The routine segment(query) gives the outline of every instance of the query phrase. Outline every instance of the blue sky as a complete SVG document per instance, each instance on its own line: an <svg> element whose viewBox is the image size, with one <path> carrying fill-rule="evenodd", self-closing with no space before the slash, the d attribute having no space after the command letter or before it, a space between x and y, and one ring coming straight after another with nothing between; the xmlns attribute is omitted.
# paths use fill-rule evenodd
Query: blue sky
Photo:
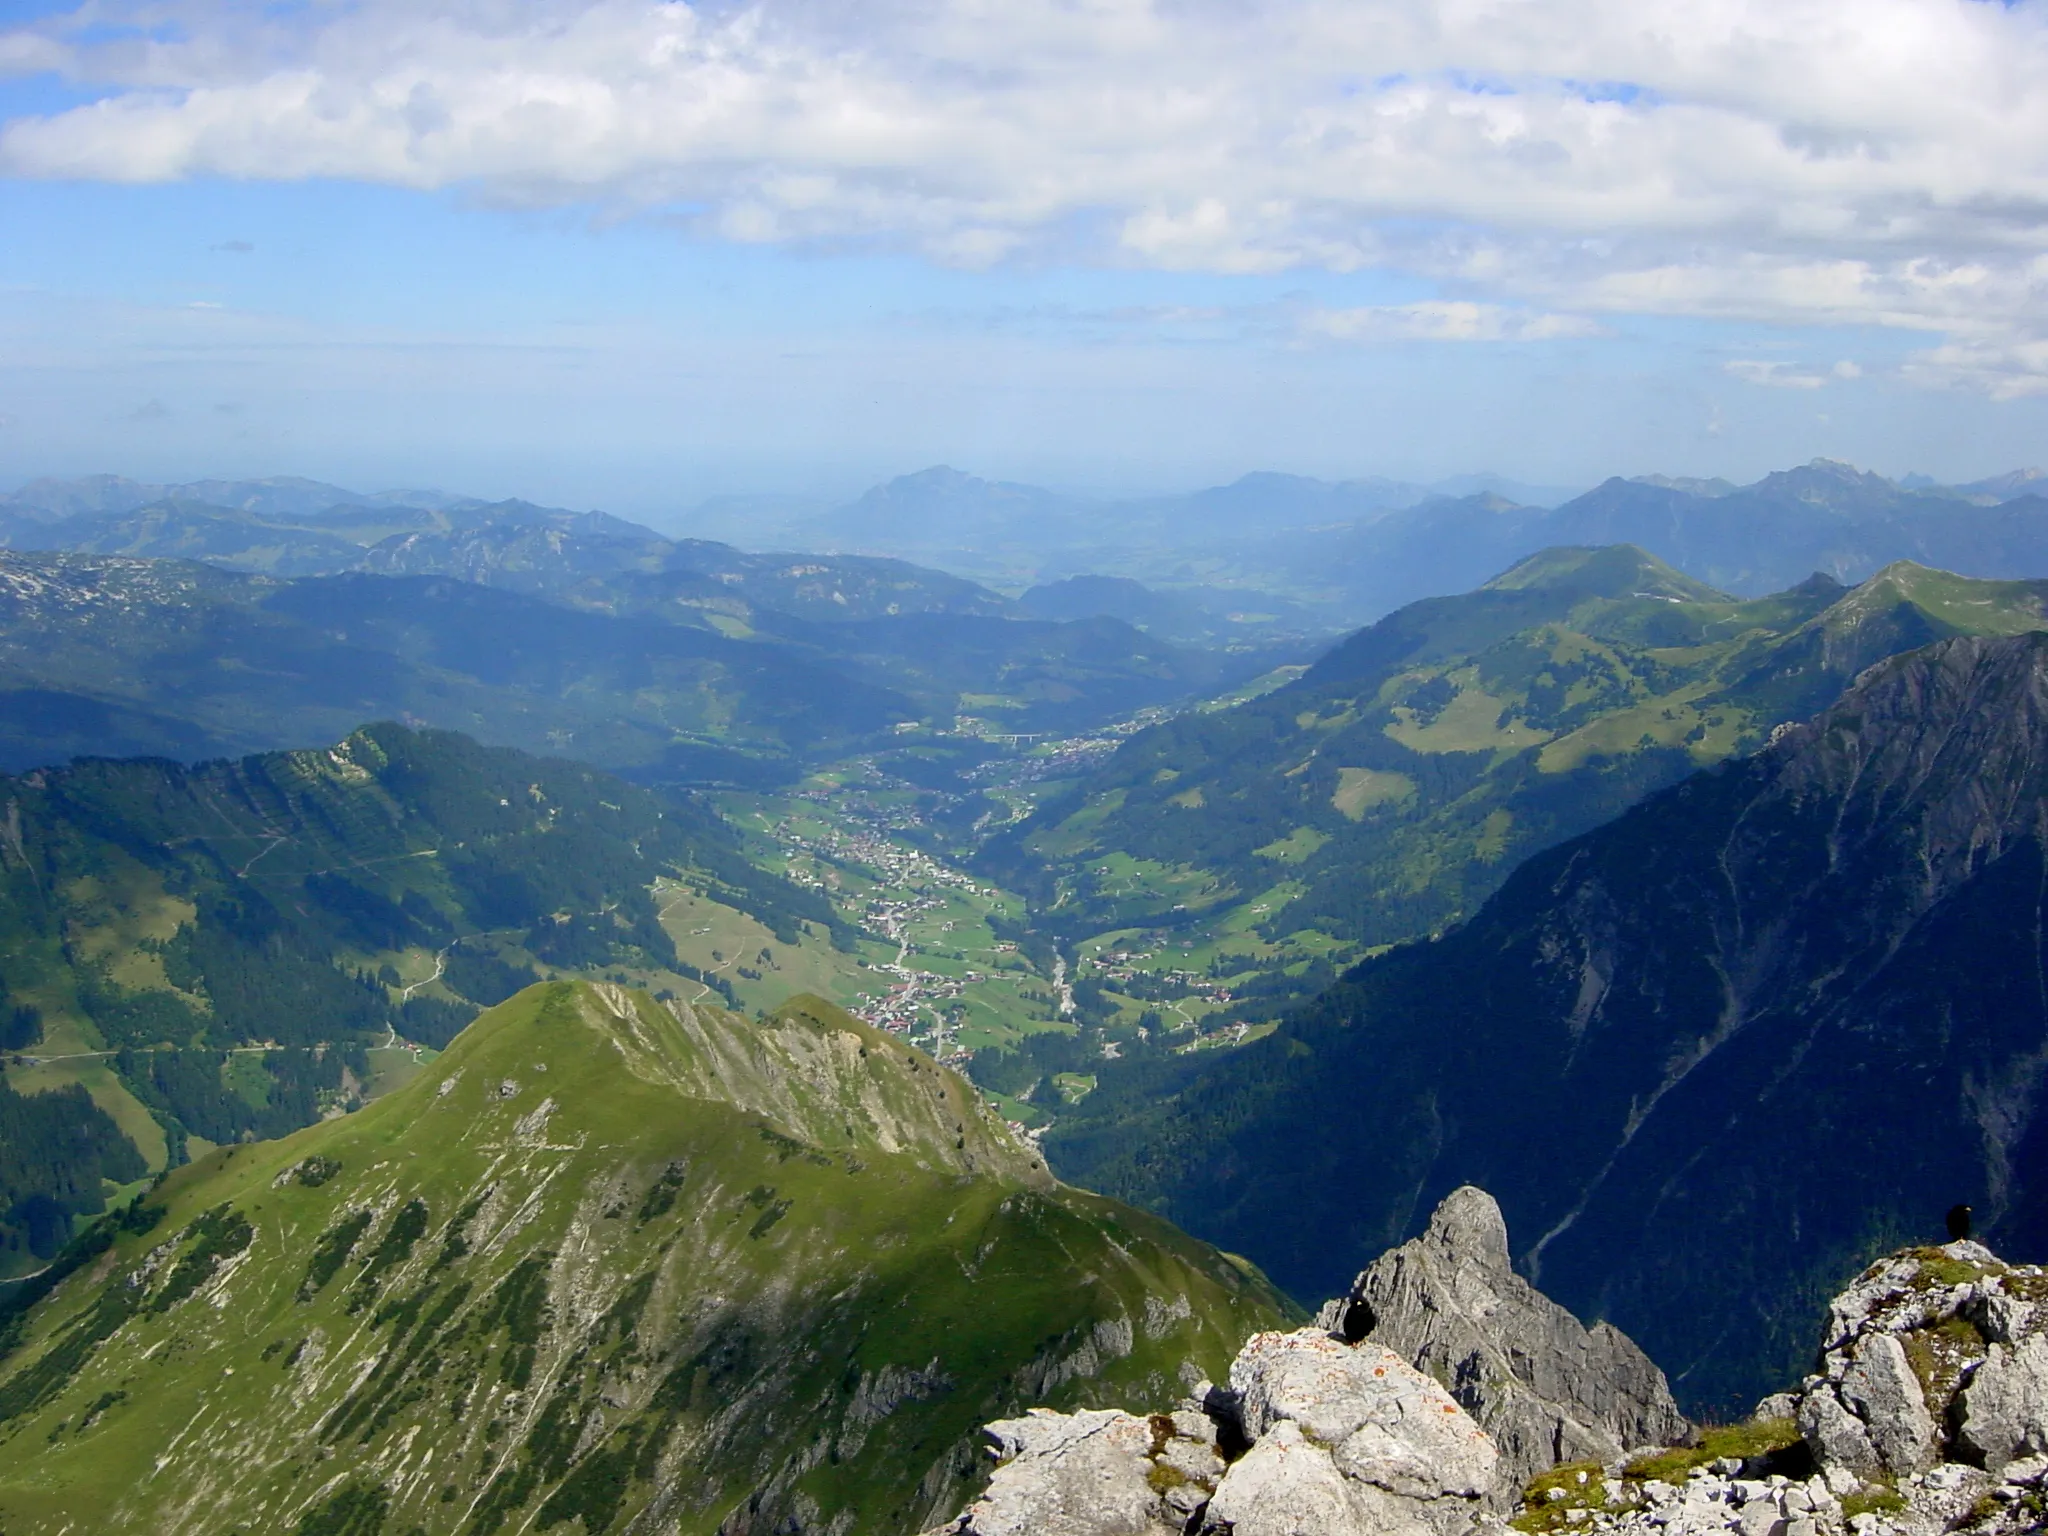
<svg viewBox="0 0 2048 1536"><path fill-rule="evenodd" d="M757 490L833 497L928 463L1106 493L1197 485L1259 468L1426 479L1484 469L1555 485L1651 471L1748 477L1817 455L1961 480L2048 458L2048 68L2037 9L1872 0L1848 58L1829 6L1370 3L1215 8L1118 0L834 8L796 3L691 8L648 0L257 5L0 5L0 481L107 470L150 479L296 472L365 487L424 484L668 516L708 494Z"/></svg>

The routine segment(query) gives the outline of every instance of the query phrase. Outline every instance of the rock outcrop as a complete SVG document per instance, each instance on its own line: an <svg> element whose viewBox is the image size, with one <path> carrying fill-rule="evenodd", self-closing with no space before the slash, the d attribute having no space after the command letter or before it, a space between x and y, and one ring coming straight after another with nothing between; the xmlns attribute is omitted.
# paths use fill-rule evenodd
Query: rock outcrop
<svg viewBox="0 0 2048 1536"><path fill-rule="evenodd" d="M1206 1504L1225 1466L1216 1444L1216 1427L1206 1414L1190 1409L1146 1419L1113 1409L1064 1414L1040 1409L1023 1418L992 1423L986 1429L1001 1464L986 1493L970 1510L941 1530L981 1536L1180 1536L1191 1516Z"/></svg>
<svg viewBox="0 0 2048 1536"><path fill-rule="evenodd" d="M1830 1306L1816 1370L1793 1391L1766 1398L1748 1426L1707 1432L1702 1446L1622 1462L1562 1469L1534 1482L1518 1525L1530 1532L1573 1530L1625 1536L1933 1536L1952 1531L1999 1536L2048 1530L2048 1270L2005 1264L1980 1244L1961 1240L1942 1247L1904 1250L1866 1269Z"/></svg>
<svg viewBox="0 0 2048 1536"><path fill-rule="evenodd" d="M1497 1485L1499 1465L1493 1442L1438 1384L1381 1346L1348 1344L1319 1329L1255 1335L1233 1363L1228 1389L1210 1387L1176 1413L1144 1419L1112 1410L1063 1415L1045 1411L988 1426L1000 1463L983 1498L941 1531L950 1536L1377 1536L1463 1536L1491 1523L1485 1500Z"/></svg>
<svg viewBox="0 0 2048 1536"><path fill-rule="evenodd" d="M1672 1444L1689 1428L1660 1370L1624 1333L1602 1321L1589 1329L1513 1271L1504 1216L1489 1193L1466 1185L1441 1202L1423 1235L1384 1254L1359 1275L1348 1297L1326 1304L1317 1321L1335 1334L1380 1343L1440 1382L1492 1437L1502 1458L1504 1479L1516 1488L1556 1464L1586 1460L1609 1462L1637 1448Z"/></svg>
<svg viewBox="0 0 2048 1536"><path fill-rule="evenodd" d="M1676 1413L1661 1372L1619 1332L1583 1327L1511 1272L1501 1213L1485 1192L1465 1187L1442 1203L1424 1236L1381 1257L1314 1328L1253 1335L1233 1361L1227 1387L1204 1384L1172 1415L1036 1412L989 1426L999 1465L983 1498L933 1536L1505 1536L1505 1516L1526 1536L1918 1536L2012 1536L2048 1530L2048 1267L2009 1265L1973 1241L1905 1250L1867 1268L1830 1304L1815 1370L1793 1390L1768 1397L1745 1425L1696 1431Z"/></svg>
<svg viewBox="0 0 2048 1536"><path fill-rule="evenodd" d="M2048 1275L2038 1267L2010 1267L1981 1245L1964 1239L1939 1248L1908 1250L1870 1267L1832 1303L1818 1371L1801 1388L1796 1412L1802 1434L1822 1467L1841 1467L1860 1476L1899 1478L1951 1461L1998 1473L2014 1462L2048 1454Z"/></svg>

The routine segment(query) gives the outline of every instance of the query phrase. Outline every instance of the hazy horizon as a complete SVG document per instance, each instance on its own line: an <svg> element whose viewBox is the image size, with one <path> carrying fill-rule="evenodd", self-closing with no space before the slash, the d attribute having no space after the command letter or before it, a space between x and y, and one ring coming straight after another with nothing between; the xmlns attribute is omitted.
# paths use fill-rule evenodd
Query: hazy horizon
<svg viewBox="0 0 2048 1536"><path fill-rule="evenodd" d="M197 0L17 0L0 29L0 482L107 471L161 481L289 473L353 484L437 484L650 516L732 492L837 497L924 464L1113 497L1226 482L1249 469L1428 482L1477 470L1559 487L1648 472L1747 479L1819 456L1961 482L2038 460L2048 417L2048 269L2042 268L2048 57L2042 7L1881 0L1848 32L1828 4L1633 7L1540 0L1513 7L1275 0L1246 10L1125 0L1001 7L574 0L241 8Z"/></svg>

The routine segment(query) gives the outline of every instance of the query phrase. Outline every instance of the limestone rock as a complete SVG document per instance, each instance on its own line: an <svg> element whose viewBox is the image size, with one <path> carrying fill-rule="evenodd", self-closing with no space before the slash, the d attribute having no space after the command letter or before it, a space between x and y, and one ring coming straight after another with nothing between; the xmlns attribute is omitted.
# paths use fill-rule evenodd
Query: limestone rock
<svg viewBox="0 0 2048 1536"><path fill-rule="evenodd" d="M1962 1415L1957 1435L1958 1449L1993 1472L2001 1472L2018 1461L2048 1453L2048 1335L2035 1333L2014 1344L1994 1342L1988 1346L1988 1358L1979 1366L1961 1396Z"/></svg>
<svg viewBox="0 0 2048 1536"><path fill-rule="evenodd" d="M1391 1493L1347 1475L1328 1449L1315 1443L1297 1423L1283 1420L1227 1472L1198 1529L1202 1536L1442 1536L1471 1528L1472 1510L1439 1507Z"/></svg>
<svg viewBox="0 0 2048 1536"><path fill-rule="evenodd" d="M1492 1437L1503 1460L1503 1479L1516 1487L1553 1465L1576 1460L1612 1461L1631 1450L1677 1442L1688 1430L1661 1371L1625 1334L1603 1322L1589 1329L1513 1271L1504 1217L1490 1194L1466 1185L1441 1202L1423 1236L1386 1253L1360 1274L1348 1297L1325 1306L1318 1320L1333 1332L1382 1344L1442 1383Z"/></svg>
<svg viewBox="0 0 2048 1536"><path fill-rule="evenodd" d="M1801 1435L1822 1468L1840 1469L1858 1479L1880 1475L1885 1470L1862 1419L1847 1409L1831 1390L1810 1391L1800 1398L1796 1418Z"/></svg>
<svg viewBox="0 0 2048 1536"><path fill-rule="evenodd" d="M1234 1536L1327 1536L1331 1533L1362 1533L1383 1528L1369 1523L1375 1513L1364 1502L1362 1489L1339 1471L1328 1449L1311 1441L1298 1424L1284 1421L1233 1465L1209 1506L1200 1530ZM1394 1530L1423 1536L1430 1530L1425 1524L1395 1526Z"/></svg>
<svg viewBox="0 0 2048 1536"><path fill-rule="evenodd" d="M1489 1439L1440 1386L1382 1347L1352 1347L1319 1330L1254 1335L1233 1365L1229 1389L1211 1388L1176 1414L1140 1418L1114 1410L1064 1414L1041 1410L987 1427L1000 1463L984 1496L955 1521L926 1536L1444 1536L1470 1536L1485 1516L1484 1497L1496 1484L1497 1457ZM1245 1449L1227 1468L1222 1444Z"/></svg>
<svg viewBox="0 0 2048 1536"><path fill-rule="evenodd" d="M2039 1536L2048 1523L2048 1273L2039 1267L2006 1265L1979 1244L1959 1241L1938 1249L1909 1249L1870 1266L1833 1300L1816 1369L1795 1391L1771 1395L1757 1406L1758 1420L1796 1419L1812 1461L1790 1446L1738 1457L1700 1448L1691 1467L1683 1457L1659 1457L1656 1468L1673 1481L1650 1478L1643 1463L1560 1473L1536 1485L1529 1508L1546 1530L1596 1536L1948 1536Z"/></svg>
<svg viewBox="0 0 2048 1536"><path fill-rule="evenodd" d="M1493 1491L1500 1461L1492 1441L1442 1387L1384 1347L1372 1344L1348 1345L1319 1328L1257 1335L1242 1349L1230 1372L1239 1425L1246 1439L1261 1444L1279 1423L1293 1422L1314 1442L1331 1450L1337 1469L1346 1477L1412 1500L1476 1500Z"/></svg>
<svg viewBox="0 0 2048 1536"><path fill-rule="evenodd" d="M1321 1328L1255 1335L1231 1367L1231 1391L1220 1403L1250 1450L1224 1473L1199 1529L1217 1536L1456 1536L1473 1529L1498 1481L1499 1459L1491 1440L1442 1387L1383 1346L1347 1344Z"/></svg>
<svg viewBox="0 0 2048 1536"><path fill-rule="evenodd" d="M1802 1434L1821 1467L1844 1469L1862 1478L1892 1480L1962 1461L1998 1473L2007 1463L2048 1450L2048 1277L2035 1267L2006 1265L1980 1243L1962 1240L1937 1248L1905 1250L1866 1268L1830 1305L1819 1366L1798 1393L1797 1416Z"/></svg>
<svg viewBox="0 0 2048 1536"><path fill-rule="evenodd" d="M1113 1409L1063 1414L1037 1408L1024 1418L994 1422L986 1428L1001 1463L984 1496L942 1531L963 1536L1180 1536L1186 1516L1167 1507L1149 1475L1154 1465L1155 1422Z"/></svg>
<svg viewBox="0 0 2048 1536"><path fill-rule="evenodd" d="M1882 1468L1895 1474L1926 1470L1941 1459L1935 1429L1922 1389L1898 1336L1880 1331L1863 1338L1855 1348L1838 1390L1841 1398L1866 1426L1870 1442Z"/></svg>

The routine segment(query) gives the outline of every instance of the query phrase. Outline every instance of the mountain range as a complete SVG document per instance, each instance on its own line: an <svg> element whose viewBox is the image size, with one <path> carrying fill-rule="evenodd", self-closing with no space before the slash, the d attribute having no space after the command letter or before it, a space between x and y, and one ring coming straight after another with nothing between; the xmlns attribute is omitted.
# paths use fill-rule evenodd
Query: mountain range
<svg viewBox="0 0 2048 1536"><path fill-rule="evenodd" d="M934 470L797 522L818 553L753 553L592 513L304 482L39 482L1 507L0 842L0 1523L343 1534L514 1529L915 1532L973 1491L973 1425L1036 1404L1164 1407L1289 1303L1333 1294L1461 1184L1494 1192L1528 1280L1644 1343L1690 1411L1727 1418L1804 1368L1807 1318L1850 1275L1960 1201L2012 1252L2048 1244L2048 1000L2048 500L2032 471L1949 488L1818 462L1756 481L1613 480L1581 496L1260 476L1196 495L1105 505ZM1033 980L1032 1004L963 1075L804 996L742 1019L729 981L684 963L669 912L682 905L760 960L793 943L830 973L862 921L894 944L887 982L961 1025L977 968Z"/></svg>
<svg viewBox="0 0 2048 1536"><path fill-rule="evenodd" d="M1972 1206L1986 1235L2019 1253L2048 1250L2048 1126L2039 1092L2048 1031L2041 933L2048 930L2048 633L1946 639L1870 667L1837 703L1749 755L1704 770L1528 861L1462 926L1363 962L1272 1034L1235 1051L1104 1064L1098 1085L1046 1140L1061 1175L1154 1207L1199 1234L1252 1255L1296 1295L1329 1292L1460 1183L1479 1182L1499 1196L1525 1273L1581 1316L1610 1317L1664 1364L1683 1403L1723 1417L1800 1372L1812 1346L1803 1320L1844 1278L1957 1202Z"/></svg>
<svg viewBox="0 0 2048 1536"><path fill-rule="evenodd" d="M1835 461L1817 460L1740 487L1724 481L1666 477L1614 478L1581 495L1543 494L1503 482L1475 483L1449 495L1383 482L1328 482L1266 473L1184 496L1122 502L1089 502L1028 486L984 481L951 469L932 469L879 486L849 506L799 524L793 534L813 547L905 556L1013 587L1085 574L1123 577L1156 586L1226 595L1249 614L1266 604L1332 629L1367 622L1417 599L1468 589L1547 546L1633 543L1716 589L1754 598L1792 586L1817 570L1849 585L1902 558L1984 578L2031 577L2048 568L2048 507L2040 471L2019 471L1957 486L1896 482Z"/></svg>
<svg viewBox="0 0 2048 1536"><path fill-rule="evenodd" d="M276 1140L214 1151L111 1215L26 1288L0 1299L0 1513L9 1531L296 1532L311 1536L547 1530L910 1535L959 1508L984 1476L977 1426L1006 1412L1131 1400L1161 1412L1202 1372L1223 1376L1239 1343L1290 1310L1255 1273L1140 1213L1060 1185L947 1068L815 999L798 998L759 1021L605 984L563 982L530 988L483 1016L413 1082L355 1113Z"/></svg>
<svg viewBox="0 0 2048 1536"><path fill-rule="evenodd" d="M1038 895L1048 927L1073 937L1158 924L1216 923L1251 909L1270 941L1308 929L1366 947L1428 934L1472 911L1528 855L1610 819L1636 800L1704 765L1755 749L1776 729L1824 708L1869 664L1954 634L2003 634L2048 627L2048 582L1970 581L1907 563L1895 564L1850 590L1819 574L1776 596L1745 601L1713 590L1631 545L1542 551L1468 593L1413 603L1336 645L1296 680L1228 710L1186 713L1132 736L1114 757L983 854L985 865Z"/></svg>
<svg viewBox="0 0 2048 1536"><path fill-rule="evenodd" d="M1184 494L1104 502L937 467L882 483L840 509L800 514L742 498L681 522L755 548L774 543L833 554L752 556L707 538L672 539L613 516L418 492L360 494L304 481L201 482L165 487L118 480L38 481L0 502L0 546L195 559L288 576L352 570L449 575L551 595L626 575L694 573L669 596L711 614L736 601L817 620L916 611L1009 612L1005 598L938 573L877 566L884 556L920 562L1019 593L1081 577L1116 578L1169 592L1144 594L1102 585L1047 596L1038 611L1085 618L1077 603L1189 643L1252 646L1328 633L1374 619L1413 600L1467 589L1547 546L1634 543L1714 588L1753 598L1792 586L1816 571L1850 585L1901 558L1982 578L2033 577L2048 557L2048 476L2026 469L1949 487L1914 476L1898 482L1824 458L1738 487L1728 481L1654 475L1611 479L1580 495L1475 475L1429 487L1381 479L1336 482L1265 472ZM792 579L790 567L823 565Z"/></svg>
<svg viewBox="0 0 2048 1536"><path fill-rule="evenodd" d="M211 564L120 556L0 553L0 767L20 770L85 754L153 754L195 759L336 739L366 718L407 718L535 751L562 753L646 778L770 781L919 721L950 729L960 714L997 719L1007 731L1080 730L1251 677L1278 658L1265 652L1224 653L1177 647L1109 617L1057 622L958 612L903 612L821 625L782 611L747 618L685 602L650 576L654 590L627 582L582 605L446 576L345 575L288 579L223 570Z"/></svg>

